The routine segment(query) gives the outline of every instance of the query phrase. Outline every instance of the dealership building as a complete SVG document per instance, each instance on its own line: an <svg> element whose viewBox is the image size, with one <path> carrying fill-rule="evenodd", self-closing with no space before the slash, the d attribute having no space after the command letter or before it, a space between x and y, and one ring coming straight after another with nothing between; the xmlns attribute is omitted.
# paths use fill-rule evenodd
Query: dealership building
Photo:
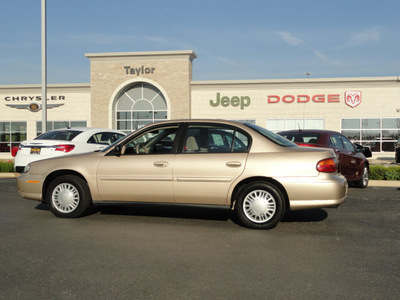
<svg viewBox="0 0 400 300"><path fill-rule="evenodd" d="M275 132L291 129L327 129L341 132L352 140L371 147L374 157L394 157L394 146L400 136L400 77L337 78L268 80L236 80L192 81L193 60L198 56L192 51L162 51L157 52L103 53L91 53L85 55L90 61L91 83L63 84L49 84L47 88L47 130L69 126L81 126L111 128L129 132L150 123L162 120L196 118L227 119L256 124ZM42 112L41 85L0 85L0 159L11 159L11 148L26 139L33 139L42 132Z"/></svg>

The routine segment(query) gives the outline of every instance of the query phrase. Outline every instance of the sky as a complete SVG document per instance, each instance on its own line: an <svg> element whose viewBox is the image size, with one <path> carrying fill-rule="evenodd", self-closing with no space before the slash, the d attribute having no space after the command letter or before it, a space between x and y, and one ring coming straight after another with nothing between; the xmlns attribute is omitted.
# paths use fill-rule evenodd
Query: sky
<svg viewBox="0 0 400 300"><path fill-rule="evenodd" d="M193 62L193 80L293 79L306 78L306 72L311 72L310 78L400 76L400 0L300 0L141 0L47 0L47 53L48 83L90 83L90 61L84 53L192 50L198 55ZM41 0L0 0L0 85L41 83Z"/></svg>

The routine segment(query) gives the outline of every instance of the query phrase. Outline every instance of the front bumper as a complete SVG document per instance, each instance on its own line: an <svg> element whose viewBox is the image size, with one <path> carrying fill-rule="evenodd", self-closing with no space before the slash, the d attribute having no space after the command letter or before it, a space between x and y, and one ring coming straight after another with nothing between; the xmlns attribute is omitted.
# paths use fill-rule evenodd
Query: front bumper
<svg viewBox="0 0 400 300"><path fill-rule="evenodd" d="M28 199L39 201L43 201L42 196L42 191L43 187L44 179L43 177L35 176L29 176L25 174L21 174L17 179L17 185L18 193L19 193L21 197Z"/></svg>

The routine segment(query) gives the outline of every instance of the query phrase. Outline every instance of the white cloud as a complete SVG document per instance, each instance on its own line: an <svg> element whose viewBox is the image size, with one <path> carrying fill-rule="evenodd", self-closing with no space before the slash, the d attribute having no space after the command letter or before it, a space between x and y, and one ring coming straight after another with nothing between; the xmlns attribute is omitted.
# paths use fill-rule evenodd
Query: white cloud
<svg viewBox="0 0 400 300"><path fill-rule="evenodd" d="M371 27L373 28L366 29L360 32L354 33L350 38L347 44L340 48L348 48L355 47L370 43L376 43L380 41L381 37L381 35L382 27Z"/></svg>
<svg viewBox="0 0 400 300"><path fill-rule="evenodd" d="M296 37L292 34L290 32L280 31L275 33L278 34L282 40L283 40L288 44L293 46L297 46L303 44L304 42L304 41Z"/></svg>
<svg viewBox="0 0 400 300"><path fill-rule="evenodd" d="M378 28L372 28L365 30L365 31L354 34L351 39L351 43L355 45L359 45L364 44L370 42L378 42L380 38L380 33Z"/></svg>
<svg viewBox="0 0 400 300"><path fill-rule="evenodd" d="M217 60L226 64L230 65L234 67L238 67L242 66L241 64L234 61L225 57L217 56L219 57L216 57Z"/></svg>
<svg viewBox="0 0 400 300"><path fill-rule="evenodd" d="M340 62L329 59L325 54L317 50L313 50L313 53L322 61L328 64L332 65L336 65L337 66L342 64Z"/></svg>

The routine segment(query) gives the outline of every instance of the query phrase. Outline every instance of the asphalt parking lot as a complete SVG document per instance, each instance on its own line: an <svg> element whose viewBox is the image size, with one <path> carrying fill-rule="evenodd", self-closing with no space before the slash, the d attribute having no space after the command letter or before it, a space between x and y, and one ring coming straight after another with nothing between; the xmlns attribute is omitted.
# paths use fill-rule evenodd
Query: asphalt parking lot
<svg viewBox="0 0 400 300"><path fill-rule="evenodd" d="M387 188L371 187L364 190L351 188L346 202L338 208L317 209L289 213L275 229L264 231L246 229L232 221L229 211L220 209L133 205L128 207L102 207L84 218L66 220L54 217L42 204L19 197L16 190L15 179L0 179L0 299L7 299L324 299L397 299L400 292L400 189L396 187Z"/></svg>

